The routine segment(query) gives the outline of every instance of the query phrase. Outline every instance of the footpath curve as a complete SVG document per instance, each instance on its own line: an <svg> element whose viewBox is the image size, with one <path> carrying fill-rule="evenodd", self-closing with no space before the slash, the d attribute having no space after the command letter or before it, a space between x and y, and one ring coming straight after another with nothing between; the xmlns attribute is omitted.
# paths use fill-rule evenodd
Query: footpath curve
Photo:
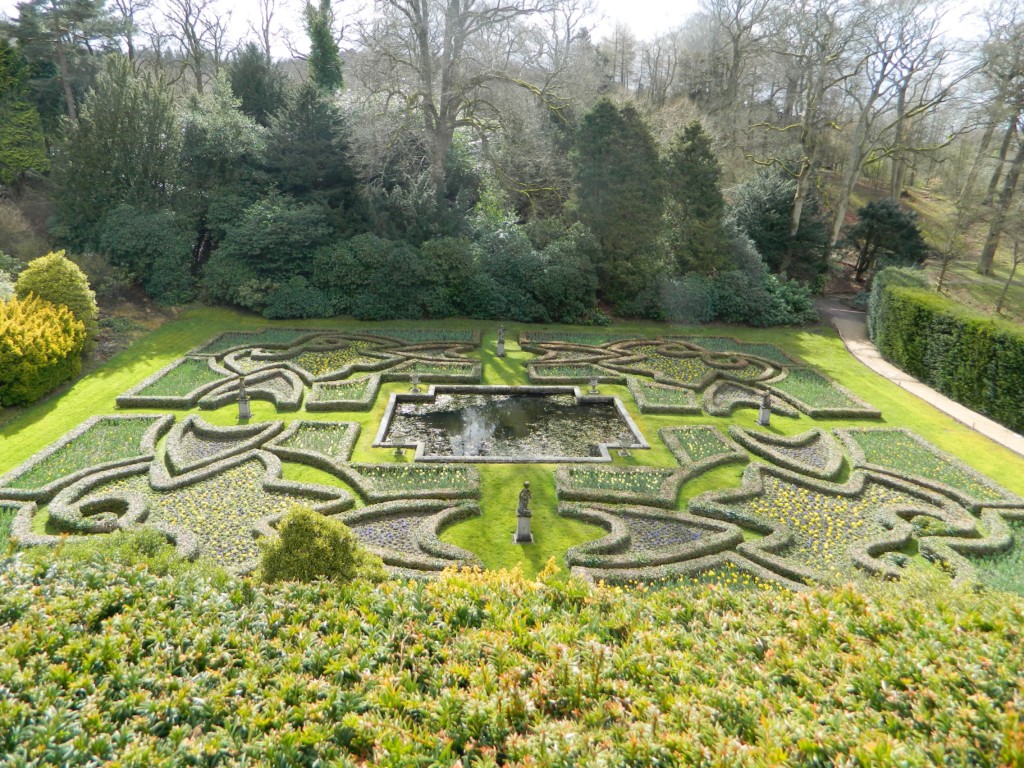
<svg viewBox="0 0 1024 768"><path fill-rule="evenodd" d="M847 308L837 301L826 299L818 303L819 310L835 327L848 350L861 363L933 406L974 430L1024 457L1024 436L1015 432L945 396L884 360L867 335L866 314L862 311Z"/></svg>

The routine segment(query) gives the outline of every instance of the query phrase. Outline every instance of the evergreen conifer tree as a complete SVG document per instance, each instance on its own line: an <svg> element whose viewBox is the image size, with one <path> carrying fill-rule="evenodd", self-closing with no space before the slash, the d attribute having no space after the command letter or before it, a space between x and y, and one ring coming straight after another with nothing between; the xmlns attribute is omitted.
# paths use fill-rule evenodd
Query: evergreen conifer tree
<svg viewBox="0 0 1024 768"><path fill-rule="evenodd" d="M50 169L41 121L37 110L29 100L29 68L21 53L4 39L0 38L0 184L17 187L29 171L44 173Z"/></svg>
<svg viewBox="0 0 1024 768"><path fill-rule="evenodd" d="M660 232L663 207L663 181L657 146L649 129L633 106L616 107L610 100L602 99L582 120L573 154L577 187L577 204L579 217L597 237L602 253L598 267L601 297L620 307L637 299L653 277L652 250Z"/></svg>
<svg viewBox="0 0 1024 768"><path fill-rule="evenodd" d="M667 243L681 273L695 272L711 274L730 266L730 241L722 223L725 207L724 199L719 187L721 170L712 148L711 138L698 121L694 121L675 137L670 149L666 165L667 197L666 207Z"/></svg>
<svg viewBox="0 0 1024 768"><path fill-rule="evenodd" d="M340 90L344 86L340 53L333 31L333 13L330 0L319 0L319 5L314 6L312 2L307 2L305 9L305 23L311 46L308 62L310 76L313 82L322 89L330 91Z"/></svg>

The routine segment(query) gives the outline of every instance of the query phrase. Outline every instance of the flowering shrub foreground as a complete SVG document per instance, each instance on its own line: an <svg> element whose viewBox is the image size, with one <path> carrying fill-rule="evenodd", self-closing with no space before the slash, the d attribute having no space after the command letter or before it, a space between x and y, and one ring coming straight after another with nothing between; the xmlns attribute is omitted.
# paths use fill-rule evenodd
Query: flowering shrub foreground
<svg viewBox="0 0 1024 768"><path fill-rule="evenodd" d="M940 589L936 583L794 594L709 588L626 591L553 581L525 582L513 574L466 572L435 581L261 586L249 580L221 581L195 573L160 577L145 568L95 562L42 566L16 559L0 562L0 754L6 765L237 766L245 765L510 766L1008 766L1024 761L1021 628L1024 624L1024 600Z"/></svg>

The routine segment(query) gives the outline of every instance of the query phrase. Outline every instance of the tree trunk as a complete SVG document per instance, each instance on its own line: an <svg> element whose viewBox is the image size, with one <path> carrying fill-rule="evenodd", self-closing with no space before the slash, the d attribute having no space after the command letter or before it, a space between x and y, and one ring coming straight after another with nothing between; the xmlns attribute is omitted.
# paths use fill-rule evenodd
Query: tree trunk
<svg viewBox="0 0 1024 768"><path fill-rule="evenodd" d="M1018 143L1017 152L1007 173L991 221L987 238L979 259L977 270L980 274L987 275L991 274L996 251L998 247L1007 212L1012 202L1016 188L1024 163L1024 140Z"/></svg>
<svg viewBox="0 0 1024 768"><path fill-rule="evenodd" d="M57 62L58 70L61 80L67 114L72 123L77 122L77 113L66 54L62 41L58 40L55 46L55 57Z"/></svg>
<svg viewBox="0 0 1024 768"><path fill-rule="evenodd" d="M998 157L998 162L990 180L986 194L982 202L983 205L990 205L993 201L1002 173L1013 137L1016 133L1016 125L1018 115L1014 115L1009 124L1003 138Z"/></svg>
<svg viewBox="0 0 1024 768"><path fill-rule="evenodd" d="M976 181L981 166L988 152L995 129L995 122L988 124L983 135L979 148L957 201L958 207L962 206L965 201L970 194Z"/></svg>
<svg viewBox="0 0 1024 768"><path fill-rule="evenodd" d="M1015 275L1016 270L1020 262L1020 247L1021 241L1017 240L1014 244L1013 260L1010 273L1003 288L995 308L995 313L1000 314L1006 297Z"/></svg>

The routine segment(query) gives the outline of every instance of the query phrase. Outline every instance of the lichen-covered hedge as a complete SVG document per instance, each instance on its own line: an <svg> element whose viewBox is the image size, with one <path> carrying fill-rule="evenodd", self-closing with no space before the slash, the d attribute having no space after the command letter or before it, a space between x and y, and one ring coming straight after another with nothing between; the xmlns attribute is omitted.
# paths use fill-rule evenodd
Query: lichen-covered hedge
<svg viewBox="0 0 1024 768"><path fill-rule="evenodd" d="M1021 669L1024 665L1024 601L1016 597L896 586L866 593L851 586L806 595L706 588L629 591L570 583L525 582L509 574L460 573L437 581L263 586L247 581L218 582L195 575L158 577L150 570L95 561L49 568L6 560L0 566L0 753L11 766L329 765L404 768L427 766L731 766L1016 766L1023 760Z"/></svg>

